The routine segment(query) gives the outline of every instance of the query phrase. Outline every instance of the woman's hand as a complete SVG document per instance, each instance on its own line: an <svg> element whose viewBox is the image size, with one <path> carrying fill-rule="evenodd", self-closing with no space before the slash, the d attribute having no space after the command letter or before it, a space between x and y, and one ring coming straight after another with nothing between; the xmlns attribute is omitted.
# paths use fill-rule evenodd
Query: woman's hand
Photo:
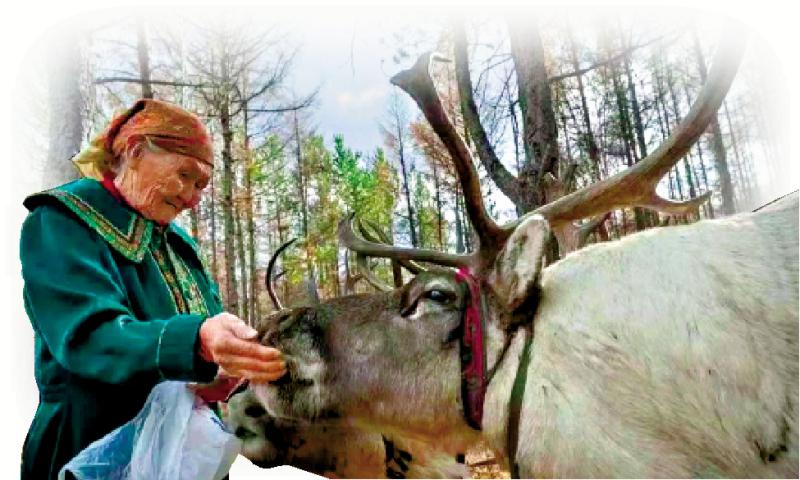
<svg viewBox="0 0 800 480"><path fill-rule="evenodd" d="M261 345L256 341L257 331L236 316L229 313L224 312L206 320L201 326L199 331L200 343L200 354L203 359L217 364L230 375L246 378L254 383L263 383L276 380L287 372L279 350Z"/></svg>

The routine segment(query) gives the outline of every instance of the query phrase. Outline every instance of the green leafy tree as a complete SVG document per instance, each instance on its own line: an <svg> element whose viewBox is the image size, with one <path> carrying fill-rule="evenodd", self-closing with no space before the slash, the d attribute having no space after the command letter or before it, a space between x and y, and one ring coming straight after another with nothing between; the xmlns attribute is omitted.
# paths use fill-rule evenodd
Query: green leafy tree
<svg viewBox="0 0 800 480"><path fill-rule="evenodd" d="M438 213L433 196L421 173L417 173L415 176L413 198L414 208L418 215L419 234L420 244L423 247L432 247L438 245Z"/></svg>
<svg viewBox="0 0 800 480"><path fill-rule="evenodd" d="M340 292L338 281L338 251L337 232L338 220L343 216L343 209L336 195L333 171L333 154L325 147L323 137L319 135L312 135L303 143L303 154L311 197L309 201L309 223L307 243L307 252L319 276L320 296L337 296Z"/></svg>
<svg viewBox="0 0 800 480"><path fill-rule="evenodd" d="M343 136L337 135L334 139L333 169L338 182L338 193L345 205L348 212L354 212L362 218L371 220L383 226L389 225L394 207L397 190L397 178L396 174L386 159L382 149L377 149L375 155L369 162L362 158L362 154L354 151L344 145Z"/></svg>
<svg viewBox="0 0 800 480"><path fill-rule="evenodd" d="M348 213L353 212L364 220L370 220L391 233L393 213L398 192L398 181L396 172L389 163L382 149L378 148L371 159L364 159L361 154L346 147L342 135L336 135L334 140L333 171L337 180L337 191ZM387 262L380 262L376 271L381 278L388 282L391 272Z"/></svg>

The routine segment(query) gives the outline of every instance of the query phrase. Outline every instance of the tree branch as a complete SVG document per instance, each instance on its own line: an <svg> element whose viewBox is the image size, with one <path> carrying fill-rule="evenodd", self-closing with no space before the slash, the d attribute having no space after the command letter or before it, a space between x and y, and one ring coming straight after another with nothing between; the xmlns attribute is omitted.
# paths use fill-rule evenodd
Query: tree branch
<svg viewBox="0 0 800 480"><path fill-rule="evenodd" d="M318 91L315 91L306 98L299 103L291 106L272 108L253 108L255 109L248 108L247 111L257 113L281 113L301 110L310 106L316 98Z"/></svg>
<svg viewBox="0 0 800 480"><path fill-rule="evenodd" d="M458 22L453 26L454 34L455 68L461 107L463 117L476 148L480 160L487 172L500 190L517 205L519 198L519 189L517 179L505 167L500 161L495 152L481 123L473 95L469 70L465 28L463 23Z"/></svg>
<svg viewBox="0 0 800 480"><path fill-rule="evenodd" d="M130 83L143 84L145 81L139 78L121 77L102 77L94 80L94 84L121 83ZM149 83L158 85L201 88L208 88L214 86L210 84L198 84L185 82L158 80L149 80Z"/></svg>
<svg viewBox="0 0 800 480"><path fill-rule="evenodd" d="M662 40L667 35L663 35L652 39L644 43L632 46L621 51L617 54L602 61L596 62L586 67L573 71L549 77L548 82L552 83L563 80L567 78L579 76L597 68L613 63L625 57L634 51ZM680 31L677 35L664 45L667 45L676 41L683 34Z"/></svg>

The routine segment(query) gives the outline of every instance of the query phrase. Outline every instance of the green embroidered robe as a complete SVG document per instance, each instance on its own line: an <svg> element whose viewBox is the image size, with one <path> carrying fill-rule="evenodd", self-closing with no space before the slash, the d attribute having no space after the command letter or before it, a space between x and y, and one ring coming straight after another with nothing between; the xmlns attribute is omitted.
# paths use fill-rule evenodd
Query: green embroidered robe
<svg viewBox="0 0 800 480"><path fill-rule="evenodd" d="M24 304L35 334L35 375L40 395L39 404L22 451L22 478L56 478L59 469L84 447L136 416L152 388L163 379L211 382L218 367L201 359L198 354L198 331L203 320L223 310L215 287L201 262L196 246L189 236L174 224L162 227L146 219L115 199L99 182L91 179L82 179L26 198L24 204L30 211L22 227L20 251L24 286Z"/></svg>

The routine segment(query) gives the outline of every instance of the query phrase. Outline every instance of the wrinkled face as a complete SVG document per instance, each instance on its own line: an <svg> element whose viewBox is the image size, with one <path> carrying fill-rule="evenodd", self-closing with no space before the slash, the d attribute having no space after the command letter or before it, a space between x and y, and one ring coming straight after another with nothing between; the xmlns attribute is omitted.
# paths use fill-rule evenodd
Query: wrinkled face
<svg viewBox="0 0 800 480"><path fill-rule="evenodd" d="M123 162L122 167L115 180L115 184L127 202L148 219L164 224L169 223L183 210L192 207L198 203L200 194L209 182L212 171L212 166L192 157L142 145Z"/></svg>
<svg viewBox="0 0 800 480"><path fill-rule="evenodd" d="M264 320L259 327L263 343L279 347L287 361L288 376L272 384L251 387L272 416L325 420L344 418L366 427L373 425L427 437L444 433L441 429L464 424L460 394L460 373L459 344L462 311L466 289L456 283L453 272L421 273L402 288L386 294L358 295L335 299L313 308L303 308L280 312Z"/></svg>

